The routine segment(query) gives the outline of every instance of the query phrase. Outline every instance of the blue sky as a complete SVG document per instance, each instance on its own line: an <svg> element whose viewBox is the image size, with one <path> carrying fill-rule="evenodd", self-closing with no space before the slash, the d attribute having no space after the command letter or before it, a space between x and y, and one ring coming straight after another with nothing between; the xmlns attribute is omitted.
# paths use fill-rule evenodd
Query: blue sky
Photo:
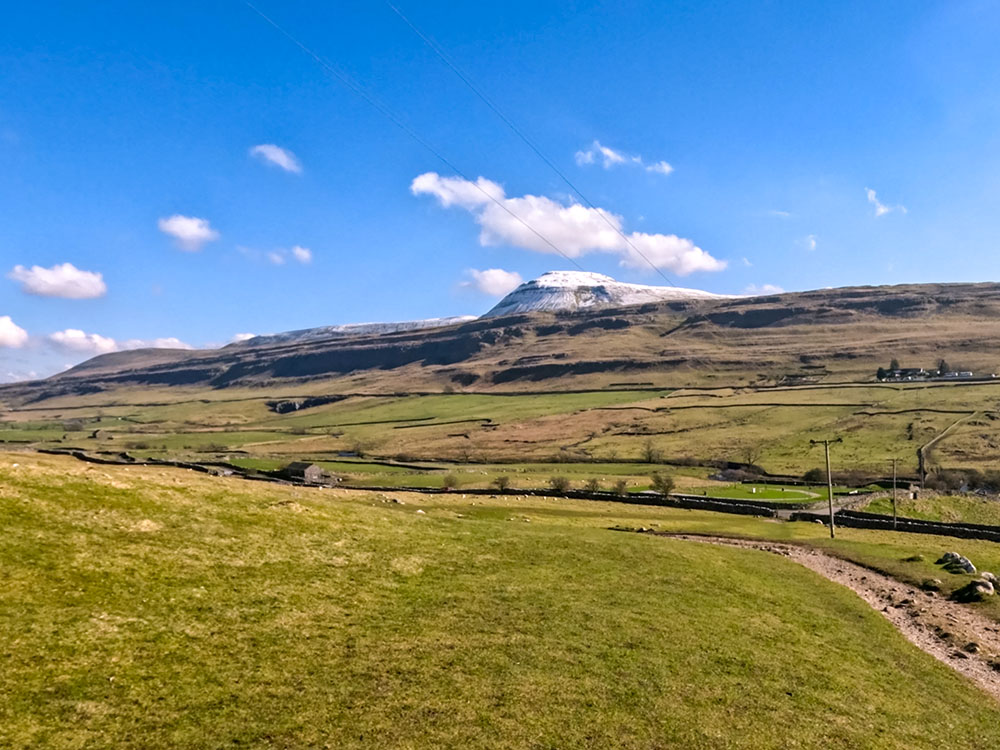
<svg viewBox="0 0 1000 750"><path fill-rule="evenodd" d="M380 101L480 187L471 186L242 3L228 2L19 4L6 8L0 48L0 380L48 374L103 350L179 342L194 346L226 343L232 336L347 322L422 318L486 311L509 283L573 265L530 238L494 200L519 213L587 270L638 283L664 283L603 221L612 221L677 284L720 292L913 282L994 280L1000 213L1000 9L991 2L613 2L397 3L599 208L604 218L578 205L569 188L508 129L383 2L258 2L257 7Z"/></svg>

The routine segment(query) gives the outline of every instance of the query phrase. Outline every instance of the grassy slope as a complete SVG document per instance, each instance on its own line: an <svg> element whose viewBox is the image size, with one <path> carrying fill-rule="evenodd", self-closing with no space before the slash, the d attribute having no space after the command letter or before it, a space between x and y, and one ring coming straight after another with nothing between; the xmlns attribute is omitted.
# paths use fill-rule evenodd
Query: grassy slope
<svg viewBox="0 0 1000 750"><path fill-rule="evenodd" d="M0 747L324 746L337 747L813 747L978 748L1000 744L993 703L945 667L913 648L853 595L776 556L605 531L616 523L816 535L817 529L696 513L595 503L497 500L473 504L446 497L408 498L405 505L385 504L375 496L273 487L165 470L90 467L61 458L7 455L0 462L0 566L4 595L0 603ZM878 534L854 536L881 550Z"/></svg>
<svg viewBox="0 0 1000 750"><path fill-rule="evenodd" d="M760 464L771 471L799 474L822 463L822 453L808 443L816 434L836 434L845 438L833 455L837 466L886 472L890 455L899 457L904 474L915 474L917 449L963 416L977 412L936 445L929 460L935 465L984 468L1000 466L1000 410L996 411L1000 385L992 383L982 385L842 386L819 388L750 390L601 392L508 396L472 394L390 397L360 397L281 416L268 411L265 402L281 394L255 392L255 398L235 400L230 392L179 389L171 396L188 400L160 406L90 404L78 410L52 405L52 409L5 413L0 424L0 442L34 440L47 444L99 448L160 450L168 453L240 450L261 458L315 455L357 448L376 455L496 462L600 460L605 462L638 461L648 440L668 458L741 460L741 444L761 446ZM110 444L88 438L98 426L116 436ZM82 426L66 423L71 417L86 420ZM59 442L68 427L77 429Z"/></svg>
<svg viewBox="0 0 1000 750"><path fill-rule="evenodd" d="M947 496L923 496L913 501L905 492L900 492L897 497L897 509L900 516L938 521L969 523L1000 526L1000 502L994 499L979 497L973 495L953 497ZM892 511L891 497L877 498L861 509L869 512L891 515Z"/></svg>

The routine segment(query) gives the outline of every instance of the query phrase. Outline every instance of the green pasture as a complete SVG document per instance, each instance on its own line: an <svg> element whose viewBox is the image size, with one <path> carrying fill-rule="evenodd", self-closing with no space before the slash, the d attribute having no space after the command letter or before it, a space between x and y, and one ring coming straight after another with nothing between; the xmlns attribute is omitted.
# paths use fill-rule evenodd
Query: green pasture
<svg viewBox="0 0 1000 750"><path fill-rule="evenodd" d="M7 748L341 747L474 748L572 747L825 748L980 748L1000 745L995 702L942 664L913 647L855 595L778 556L607 530L620 524L795 537L860 557L897 559L941 542L851 531L831 544L812 526L607 503L416 496L396 505L371 494L279 487L160 468L90 467L68 459L23 455L17 468L0 460L0 562L5 588L0 604L0 746ZM975 559L981 546L969 543L967 553Z"/></svg>

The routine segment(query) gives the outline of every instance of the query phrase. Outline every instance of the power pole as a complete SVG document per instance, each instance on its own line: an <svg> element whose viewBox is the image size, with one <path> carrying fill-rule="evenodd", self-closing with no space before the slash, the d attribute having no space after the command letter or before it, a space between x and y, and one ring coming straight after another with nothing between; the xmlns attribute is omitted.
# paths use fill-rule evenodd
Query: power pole
<svg viewBox="0 0 1000 750"><path fill-rule="evenodd" d="M897 463L898 459L893 457L892 461L893 473L893 488L892 501L893 523L893 530L897 530Z"/></svg>
<svg viewBox="0 0 1000 750"><path fill-rule="evenodd" d="M827 470L829 521L830 538L835 538L835 527L833 505L833 490L829 448L831 443L841 443L843 439L839 438L834 439L810 440L811 445L823 444L825 449L826 468Z"/></svg>

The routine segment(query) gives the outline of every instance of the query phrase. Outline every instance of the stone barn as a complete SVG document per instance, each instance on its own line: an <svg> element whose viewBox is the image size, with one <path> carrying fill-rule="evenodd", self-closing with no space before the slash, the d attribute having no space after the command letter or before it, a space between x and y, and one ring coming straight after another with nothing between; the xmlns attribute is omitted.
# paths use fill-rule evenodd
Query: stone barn
<svg viewBox="0 0 1000 750"><path fill-rule="evenodd" d="M286 466L283 472L286 477L290 479L310 483L317 483L322 482L325 478L325 473L321 467L315 464L306 462L293 462Z"/></svg>

